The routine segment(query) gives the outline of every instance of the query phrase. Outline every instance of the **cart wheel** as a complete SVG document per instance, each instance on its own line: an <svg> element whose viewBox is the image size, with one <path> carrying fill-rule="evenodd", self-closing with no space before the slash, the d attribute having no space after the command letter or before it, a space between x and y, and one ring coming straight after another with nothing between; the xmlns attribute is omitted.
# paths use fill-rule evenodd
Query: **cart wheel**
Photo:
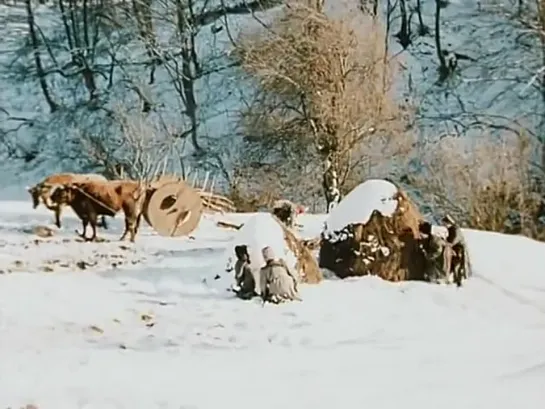
<svg viewBox="0 0 545 409"><path fill-rule="evenodd" d="M203 203L198 193L184 182L174 182L165 184L152 193L147 205L146 211L144 216L146 220L150 225L159 235L168 237L188 235L198 226L203 210Z"/></svg>

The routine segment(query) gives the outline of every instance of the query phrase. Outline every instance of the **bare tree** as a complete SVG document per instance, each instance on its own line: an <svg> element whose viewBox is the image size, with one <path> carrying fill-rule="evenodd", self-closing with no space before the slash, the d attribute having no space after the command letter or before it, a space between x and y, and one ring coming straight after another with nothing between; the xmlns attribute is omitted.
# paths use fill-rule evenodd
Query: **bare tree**
<svg viewBox="0 0 545 409"><path fill-rule="evenodd" d="M352 180L371 175L378 164L384 165L384 157L391 157L413 143L409 136L403 137L404 123L390 91L383 87L383 77L390 83L393 75L389 60L384 58L384 33L378 23L369 16L360 17L358 21L338 20L330 18L320 11L298 3L292 3L267 29L242 35L239 39L236 57L240 60L243 71L259 84L253 99L240 114L245 143L244 155L248 166L273 172L288 185L302 190L302 178L310 178L313 185L321 172L331 175L329 185L324 187L327 202L327 191L332 184L342 191Z"/></svg>
<svg viewBox="0 0 545 409"><path fill-rule="evenodd" d="M463 43L465 48L459 52L443 49L442 44L436 47L439 58L443 58L441 65L445 66L444 72L449 76L456 68L460 75L460 80L443 90L450 95L452 112L445 116L444 106L440 115L449 122L458 134L462 134L476 130L475 135L493 131L510 132L516 135L522 128L530 136L536 139L534 145L544 147L542 135L545 128L545 14L542 0L527 2L515 0L488 0L482 2L478 10L467 14L466 19L472 22L467 25L468 40ZM494 42L487 38L483 37L484 33L500 33L506 41ZM458 67L458 62L465 59L472 62L462 70ZM541 166L545 171L545 149L541 153ZM432 104L439 105L435 99Z"/></svg>
<svg viewBox="0 0 545 409"><path fill-rule="evenodd" d="M206 96L198 95L197 89L212 77L231 67L226 58L228 52L225 48L218 52L218 48L211 45L206 53L197 45L203 36L203 29L209 29L212 39L225 28L215 23L222 20L227 27L227 17L231 15L250 14L257 10L271 8L283 2L279 0L256 0L249 2L243 1L228 5L221 1L219 5L213 5L210 0L199 2L192 0L159 0L152 11L154 4L149 0L139 6L140 12L143 16L153 15L163 28L173 33L177 41L174 47L160 47L151 33L151 23L139 23L139 26L145 26L147 34L142 36L148 47L148 53L154 57L150 82L152 82L154 67L160 63L164 68L178 97L182 107L181 113L185 119L183 129L179 134L180 139L189 137L196 154L203 154L205 150L199 140L201 124L208 119L206 114L201 111L208 105L216 105L223 96L215 90Z"/></svg>
<svg viewBox="0 0 545 409"><path fill-rule="evenodd" d="M533 237L545 239L545 199L540 195L543 187L534 165L534 153L538 147L534 146L534 140L521 133L515 140L509 133L499 138L484 135L480 138L466 138L448 137L429 145L422 157L423 170L418 176L408 176L404 179L422 194L422 201L428 205L436 215L448 213L467 227L485 230L527 235Z"/></svg>
<svg viewBox="0 0 545 409"><path fill-rule="evenodd" d="M38 79L43 95L46 100L51 112L84 106L95 110L99 105L99 99L108 100L113 81L114 68L112 63L108 64L106 60L114 48L107 48L112 35L119 37L113 31L121 27L115 16L121 5L105 0L58 0L50 10L46 26L42 27L35 15L36 13L32 0L25 1L30 43L30 48L23 41L14 59L9 65L8 76L10 80L24 82L34 79ZM115 45L119 48L121 40ZM29 69L33 64L35 69ZM32 54L32 63L29 58Z"/></svg>
<svg viewBox="0 0 545 409"><path fill-rule="evenodd" d="M114 109L111 121L103 129L95 128L93 133L88 129L74 129L75 134L82 160L81 166L94 168L111 178L148 179L151 174L156 175L160 165L165 172L167 168L172 171L174 167L168 165L175 160L175 154L173 148L175 141L174 137L163 132L158 132L156 127L140 114L127 112L123 107L119 106ZM118 132L111 132L114 127L118 128Z"/></svg>
<svg viewBox="0 0 545 409"><path fill-rule="evenodd" d="M117 2L106 0L58 0L49 11L47 26L40 27L40 18L34 18L34 9L30 1L26 3L28 11L30 46L23 44L10 65L6 76L15 83L26 83L37 78L51 112L57 113L49 119L54 122L46 125L59 134L75 126L85 128L84 135L96 139L106 125L113 127L112 134L119 131L111 119L115 105L122 101L128 111L137 108L155 124L155 131L161 130L178 140L179 156L187 156L186 150L197 153L197 161L205 161L208 155L226 171L209 130L204 124L222 114L219 108L230 94L224 85L229 83L228 70L234 65L228 58L229 16L249 14L281 4L283 0L261 0L228 2L207 0L136 0ZM116 147L116 136L111 135L112 149Z"/></svg>
<svg viewBox="0 0 545 409"><path fill-rule="evenodd" d="M149 84L153 84L155 81L155 71L157 66L161 61L158 52L158 42L154 27L153 16L152 12L153 2L152 0L132 0L132 10L134 18L135 18L140 38L144 43L151 67L150 71ZM151 108L147 100L144 103L143 111L146 112Z"/></svg>
<svg viewBox="0 0 545 409"><path fill-rule="evenodd" d="M524 2L524 7L516 0L486 0L472 7L459 7L456 11L447 9L457 5L436 0L422 4L432 6L435 10L427 9L429 15L435 14L435 53L416 45L408 49L419 61L420 67L407 67L407 92L419 107L415 116L415 123L425 136L439 138L452 135L479 137L510 133L515 138L521 129L538 142L541 134L544 101L541 92L541 75L542 57L540 40L537 28L538 16L534 2ZM439 67L439 82L435 70L429 68ZM443 18L448 19L448 24L442 24ZM451 26L457 26L458 30L452 30ZM497 40L501 35L502 41Z"/></svg>

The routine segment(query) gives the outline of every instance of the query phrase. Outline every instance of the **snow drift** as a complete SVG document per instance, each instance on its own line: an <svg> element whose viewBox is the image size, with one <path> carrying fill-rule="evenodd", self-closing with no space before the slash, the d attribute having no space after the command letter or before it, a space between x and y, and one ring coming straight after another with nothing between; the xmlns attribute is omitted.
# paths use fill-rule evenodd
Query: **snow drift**
<svg viewBox="0 0 545 409"><path fill-rule="evenodd" d="M235 236L242 237L241 232L216 227L215 217L202 218L193 240L159 237L145 224L139 241L125 249L116 241L124 226L122 220L112 220L112 229L103 234L113 242L97 243L76 243L72 231L81 224L71 210L66 210L66 227L53 238L34 244L35 238L22 230L29 225L50 223L51 214L44 207L33 210L28 202L0 201L1 270L18 260L29 262L19 270L0 275L0 401L3 407L19 408L31 403L41 409L117 408L122 409L181 408L216 409L235 401L240 409L254 409L257 401L262 409L277 409L289 401L297 408L330 409L337 404L346 409L372 408L511 409L541 409L543 405L545 285L545 245L526 238L464 229L475 273L463 288L408 282L393 285L371 277L355 280L328 280L317 286L301 286L304 302L276 306L238 300L225 291L224 283L209 277L231 252ZM54 273L40 273L39 264L48 259L97 261L104 253L125 263L114 267L105 262L81 270L72 264ZM319 232L326 215L305 215L301 220L309 237ZM220 216L257 229L266 224L250 220L256 215L239 213ZM309 394L309 385L320 385L335 373L335 387L315 388ZM240 399L241 379L249 379L244 399ZM272 386L283 393L271 393Z"/></svg>

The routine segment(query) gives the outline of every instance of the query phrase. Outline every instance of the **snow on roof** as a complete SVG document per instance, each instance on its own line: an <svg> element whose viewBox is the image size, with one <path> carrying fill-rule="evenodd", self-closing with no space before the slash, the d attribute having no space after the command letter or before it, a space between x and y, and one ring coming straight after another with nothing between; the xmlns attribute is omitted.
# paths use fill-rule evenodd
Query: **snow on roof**
<svg viewBox="0 0 545 409"><path fill-rule="evenodd" d="M398 188L392 183L388 181L380 179L371 179L362 183L352 190L331 212L325 221L326 227L326 231L331 232L339 231L351 224L364 224L368 222L374 209L385 216L391 216L397 208L398 203L394 196L398 192Z"/></svg>
<svg viewBox="0 0 545 409"><path fill-rule="evenodd" d="M265 262L261 253L262 248L269 246L272 248L277 258L283 258L289 266L295 272L296 257L289 248L284 238L284 233L282 228L278 221L269 213L263 213L255 214L245 222L241 229L237 231L226 250L227 268L231 268L236 260L234 250L235 246L240 245L247 245L252 267L259 268L264 266Z"/></svg>

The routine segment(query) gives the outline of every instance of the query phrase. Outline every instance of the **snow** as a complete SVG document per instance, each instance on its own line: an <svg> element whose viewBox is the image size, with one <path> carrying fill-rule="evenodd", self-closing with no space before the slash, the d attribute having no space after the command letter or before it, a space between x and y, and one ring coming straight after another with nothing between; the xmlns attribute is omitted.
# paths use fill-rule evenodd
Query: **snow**
<svg viewBox="0 0 545 409"><path fill-rule="evenodd" d="M2 250L0 284L0 406L16 408L32 403L41 409L86 408L188 408L213 409L234 405L243 409L286 407L322 409L334 407L394 409L413 407L452 409L512 408L541 409L544 398L545 358L543 343L545 336L545 245L523 237L468 230L465 234L475 274L461 287L411 282L392 284L373 277L325 281L318 285L301 285L302 303L262 306L258 299L243 302L226 290L233 278L220 265L238 238L255 240L257 231L272 239L266 244L275 245L274 225L263 214L240 214L205 217L191 238L160 238L145 226L134 244L117 242L123 228L122 216L111 221L111 230L99 232L105 243L82 243L73 241L79 222L69 210L63 219L63 228L51 239L39 239L25 232L34 225L52 224L52 213L41 207L33 211L30 202L0 202L0 225ZM53 264L54 272L43 273L39 268L51 258L100 261L84 270ZM318 234L325 215L301 215L302 237ZM246 229L237 231L217 227L218 220L246 223ZM16 260L24 262L18 269L11 269ZM113 259L121 263L115 268L110 265Z"/></svg>
<svg viewBox="0 0 545 409"><path fill-rule="evenodd" d="M233 268L236 261L234 250L235 246L240 245L247 245L252 267L257 271L266 264L261 251L265 246L270 246L274 252L277 258L283 258L291 269L296 272L295 266L297 261L295 256L288 246L284 238L284 232L278 221L269 213L254 213L236 233L226 251L225 256L228 271ZM256 277L256 284L259 283L259 277Z"/></svg>
<svg viewBox="0 0 545 409"><path fill-rule="evenodd" d="M204 218L192 238L160 238L145 226L134 244L117 242L124 224L120 215L110 224L113 229L99 232L105 243L82 243L74 240L81 223L67 210L62 227L53 238L41 239L28 233L32 226L52 223L53 215L42 207L34 211L23 186L56 171L82 170L55 155L56 151L70 150L73 124L93 130L98 117L85 110L69 117L50 115L35 80L16 81L9 68L16 56L28 32L23 8L0 6L0 67L0 106L13 117L29 118L33 126L23 126L0 111L0 122L8 140L20 151L38 154L36 159L26 163L5 160L1 196L25 201L0 202L0 407L18 408L32 402L42 409L170 408L217 409L222 407L255 408L370 408L512 409L518 406L528 409L543 407L545 371L545 245L525 238L478 231L465 231L475 275L460 287L412 283L391 284L374 277L328 280L316 286L300 285L303 302L276 306L238 300L226 290L233 281L232 273L225 273L225 263L239 237L261 247L256 237L267 237L274 247L280 237L268 218L249 213ZM461 84L457 85L458 94L448 98L442 87L419 101L419 122L443 131L443 121L473 120L473 113L503 114L516 119L535 111L535 101L541 100L538 87L520 97L518 91L536 71L537 58L514 58L534 54L534 47L515 47L519 29L496 24L501 37L489 35L497 18L460 15L462 7L468 14L477 5L465 1L445 9L442 32L449 49L462 50L486 63L476 64L461 63ZM365 223L374 207L387 215L395 205L392 188L386 181L367 181L377 185L366 195L356 189L328 217L329 228L344 227L354 217ZM232 117L232 80L213 77L210 87L217 92L204 116L203 134L231 134L228 117ZM432 36L419 38L410 53L401 55L421 95L437 78ZM158 85L152 90L168 125L184 128L179 122L179 98L173 96L172 82L164 72L158 72ZM84 96L82 84L72 93L73 83L58 78L49 82L57 97L73 106ZM318 237L325 215L300 215L304 237ZM38 26L50 37L57 23L46 6L36 6ZM135 99L119 81L110 93L113 101L136 107ZM246 228L238 232L216 227L217 219L246 223ZM119 55L130 62L143 50L131 44ZM434 2L423 2L425 23L432 24ZM252 20L243 16L230 19L230 32ZM502 92L514 84L501 78L517 78L516 91ZM229 137L230 150L236 152L238 145ZM168 26L158 34L168 38ZM392 23L392 33L396 32L399 19ZM130 76L139 77L141 72L135 69ZM499 52L499 46L514 52Z"/></svg>
<svg viewBox="0 0 545 409"><path fill-rule="evenodd" d="M0 407L18 408L32 402L42 409L170 408L215 409L224 407L253 408L354 408L397 409L401 408L482 409L542 408L544 399L545 361L545 245L525 238L477 231L465 231L475 274L460 288L420 283L390 284L373 277L327 281L315 286L301 285L303 302L276 306L238 300L225 289L234 281L224 267L242 233L216 227L216 218L203 218L194 238L159 238L145 226L134 244L118 242L123 222L120 216L111 224L112 230L98 232L106 243L76 243L74 230L82 227L70 211L63 218L63 228L51 239L41 239L27 233L34 224L52 224L53 214L42 207L34 211L22 186L57 171L83 170L57 154L72 149L74 127L95 131L101 117L86 110L64 115L50 115L35 80L11 78L28 58L17 51L28 36L24 8L0 6L0 86L0 106L13 117L29 118L31 127L0 112L1 131L18 152L38 153L35 161L3 161L1 198L24 199L0 204ZM539 86L519 95L541 64L533 47L519 47L520 29L502 23L506 19L471 14L477 3L462 1L443 10L442 36L448 48L464 52L479 60L479 64L460 62L460 85L427 92L437 77L433 35L417 38L413 49L399 55L416 90L404 96L419 103L418 124L429 128L431 137L460 132L454 124L474 122L475 113L526 119L529 126L535 122L536 102L541 100ZM231 125L237 92L229 73L226 77L214 76L208 85L215 93L202 91L204 103L202 135L212 134L219 151L237 152L239 145L230 137L226 148L220 137L233 134ZM348 205L349 195L328 218L328 227L341 229L355 217L365 223L374 207L385 214L396 205L390 198L388 181L377 181L377 187ZM169 77L160 69L152 94L162 119L175 129L186 129L179 119L180 105ZM255 215L240 214L217 217L246 224L249 239L257 249L256 237L266 237L278 243L279 233L267 219ZM76 107L86 95L81 84L54 76L49 83L57 98ZM124 83L133 78L147 78L139 69L131 68L129 79L119 74L111 91L112 105L140 106ZM45 36L53 36L59 19L45 6L36 6L36 19ZM300 215L304 237L318 237L326 217L322 215ZM248 26L253 18L234 16L220 41L227 43L226 34ZM133 41L119 55L128 65L143 52ZM433 25L434 2L422 2L426 25ZM167 24L158 31L166 44L172 28ZM391 33L396 33L401 20L393 15ZM213 50L210 39L201 39L201 46ZM69 54L59 51L57 57L63 63ZM399 46L391 41L392 52L397 54Z"/></svg>
<svg viewBox="0 0 545 409"><path fill-rule="evenodd" d="M330 213L326 221L327 231L336 232L340 231L350 224L364 224L368 222L373 211L376 210L385 216L391 216L397 208L397 201L394 197L398 191L397 187L392 183L388 181L380 179L371 179L362 183L352 190Z"/></svg>

